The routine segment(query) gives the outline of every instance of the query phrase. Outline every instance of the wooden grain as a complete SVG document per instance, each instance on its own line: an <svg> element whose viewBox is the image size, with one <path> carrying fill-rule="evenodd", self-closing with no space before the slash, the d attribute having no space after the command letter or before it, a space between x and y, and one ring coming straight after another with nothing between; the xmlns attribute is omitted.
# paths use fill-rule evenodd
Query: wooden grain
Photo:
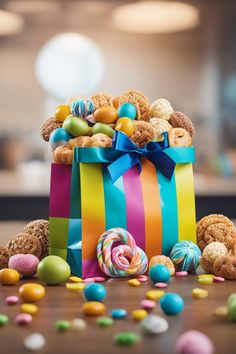
<svg viewBox="0 0 236 354"><path fill-rule="evenodd" d="M220 319L213 316L214 309L219 306L224 305L228 296L236 290L236 282L201 286L209 291L209 297L205 299L193 299L191 295L192 288L199 287L196 276L189 276L185 278L172 278L167 291L177 292L185 298L185 309L179 316L167 317L170 327L166 333L156 336L142 336L140 343L131 348L120 348L113 341L113 335L120 331L131 331L140 332L139 325L130 318L123 320L116 320L114 325L109 328L99 328L96 324L96 319L87 317L85 319L88 325L84 332L73 332L59 333L54 330L54 324L56 320L63 319L71 320L82 316L81 308L84 301L81 293L74 293L69 291L63 286L46 286L46 297L38 303L39 311L32 324L27 327L20 327L14 324L14 318L19 310L19 305L11 306L5 305L4 300L7 295L17 294L18 286L0 286L0 313L6 313L10 318L10 323L5 327L0 329L1 353L25 353L26 351L23 345L23 338L33 332L41 332L46 338L46 347L40 352L53 354L64 353L101 353L106 354L127 353L157 353L162 354L174 353L175 342L179 335L185 331L191 329L199 330L207 334L214 342L217 354L227 353L228 354L235 353L235 336L236 324L224 319ZM145 296L146 291L152 288L150 283L143 284L138 288L134 288L128 285L126 280L110 280L106 285L108 294L105 302L108 315L113 308L122 307L130 312L140 307L140 302ZM163 315L158 304L153 313Z"/></svg>

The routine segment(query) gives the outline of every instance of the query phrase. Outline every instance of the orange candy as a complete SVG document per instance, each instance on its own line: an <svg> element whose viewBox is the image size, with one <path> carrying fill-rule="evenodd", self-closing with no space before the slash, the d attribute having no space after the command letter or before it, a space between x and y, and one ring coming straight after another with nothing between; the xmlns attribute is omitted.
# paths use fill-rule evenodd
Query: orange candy
<svg viewBox="0 0 236 354"><path fill-rule="evenodd" d="M16 271L12 269L6 268L5 268L0 271L0 283L2 283L4 285L14 285L18 282L20 278L20 274Z"/></svg>
<svg viewBox="0 0 236 354"><path fill-rule="evenodd" d="M94 112L94 118L96 122L107 123L107 124L115 122L117 120L118 116L117 110L114 107L110 106L106 106L98 109Z"/></svg>
<svg viewBox="0 0 236 354"><path fill-rule="evenodd" d="M35 283L26 283L19 288L19 294L21 298L22 299L26 302L36 302L43 298L45 295L45 290L43 286L39 284Z"/></svg>
<svg viewBox="0 0 236 354"><path fill-rule="evenodd" d="M123 118L119 118L116 124L115 129L116 130L122 131L124 133L128 136L131 136L135 128L134 121L131 119L127 117L121 117Z"/></svg>
<svg viewBox="0 0 236 354"><path fill-rule="evenodd" d="M65 119L71 114L70 110L70 106L68 105L60 105L58 106L57 106L55 114L55 119L60 122L64 122Z"/></svg>

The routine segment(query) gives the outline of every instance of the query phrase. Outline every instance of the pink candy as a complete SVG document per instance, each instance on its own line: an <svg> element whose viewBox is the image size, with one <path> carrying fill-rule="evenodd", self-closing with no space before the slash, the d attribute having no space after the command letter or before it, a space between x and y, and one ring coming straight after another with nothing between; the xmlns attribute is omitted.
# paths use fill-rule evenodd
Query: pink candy
<svg viewBox="0 0 236 354"><path fill-rule="evenodd" d="M221 277L214 276L213 279L213 281L217 283L222 282L226 281L225 280L225 278Z"/></svg>
<svg viewBox="0 0 236 354"><path fill-rule="evenodd" d="M177 271L176 273L175 271L175 276L178 277L184 277L188 275L188 272L186 271Z"/></svg>
<svg viewBox="0 0 236 354"><path fill-rule="evenodd" d="M15 323L19 325L27 325L32 322L32 316L30 314L24 313L20 313L22 314L18 314L15 318Z"/></svg>
<svg viewBox="0 0 236 354"><path fill-rule="evenodd" d="M39 259L35 256L31 254L17 254L10 257L8 267L15 270L19 273L24 277L32 277L36 274L39 261Z"/></svg>
<svg viewBox="0 0 236 354"><path fill-rule="evenodd" d="M145 299L141 301L141 307L146 310L152 310L156 305L156 303L154 301L146 299Z"/></svg>
<svg viewBox="0 0 236 354"><path fill-rule="evenodd" d="M5 301L7 305L14 305L18 303L19 299L17 296L10 296L6 297Z"/></svg>
<svg viewBox="0 0 236 354"><path fill-rule="evenodd" d="M165 288L169 285L166 283L158 282L160 283L156 283L154 286L157 288Z"/></svg>
<svg viewBox="0 0 236 354"><path fill-rule="evenodd" d="M99 277L94 277L86 278L82 281L85 283L98 282L103 282L107 279L103 277L101 277L97 276Z"/></svg>
<svg viewBox="0 0 236 354"><path fill-rule="evenodd" d="M135 278L141 282L146 282L148 279L149 278L145 275L142 275L138 276Z"/></svg>
<svg viewBox="0 0 236 354"><path fill-rule="evenodd" d="M178 339L176 343L176 352L179 354L213 354L214 350L214 347L212 341L204 334L200 332L192 330L190 330L181 335Z"/></svg>

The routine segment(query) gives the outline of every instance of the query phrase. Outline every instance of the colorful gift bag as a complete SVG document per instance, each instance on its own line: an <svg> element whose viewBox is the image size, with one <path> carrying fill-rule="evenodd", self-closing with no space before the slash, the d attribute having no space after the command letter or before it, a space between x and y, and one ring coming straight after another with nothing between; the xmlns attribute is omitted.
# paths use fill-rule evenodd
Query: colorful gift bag
<svg viewBox="0 0 236 354"><path fill-rule="evenodd" d="M71 267L72 273L85 277L102 275L97 262L96 248L98 239L104 231L114 227L121 227L127 229L134 237L138 246L145 251L149 259L154 255L163 254L168 255L176 242L183 240L195 241L196 234L195 207L192 163L194 162L194 147L169 148L166 142L166 135L164 143L151 143L143 149L137 147L123 134L119 132L116 136L114 148L87 147L74 149L74 162L72 166L52 164L51 174L50 211L49 223L50 227L50 254L58 255L67 260Z"/></svg>

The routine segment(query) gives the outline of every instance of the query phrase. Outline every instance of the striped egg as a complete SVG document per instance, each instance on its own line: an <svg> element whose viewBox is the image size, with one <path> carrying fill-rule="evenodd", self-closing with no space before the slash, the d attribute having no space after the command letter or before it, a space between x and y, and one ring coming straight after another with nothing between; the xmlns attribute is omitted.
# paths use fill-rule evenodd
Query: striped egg
<svg viewBox="0 0 236 354"><path fill-rule="evenodd" d="M78 117L82 118L86 118L87 116L92 114L95 108L95 106L92 100L88 98L89 99L77 100L73 101L71 105L71 112Z"/></svg>

